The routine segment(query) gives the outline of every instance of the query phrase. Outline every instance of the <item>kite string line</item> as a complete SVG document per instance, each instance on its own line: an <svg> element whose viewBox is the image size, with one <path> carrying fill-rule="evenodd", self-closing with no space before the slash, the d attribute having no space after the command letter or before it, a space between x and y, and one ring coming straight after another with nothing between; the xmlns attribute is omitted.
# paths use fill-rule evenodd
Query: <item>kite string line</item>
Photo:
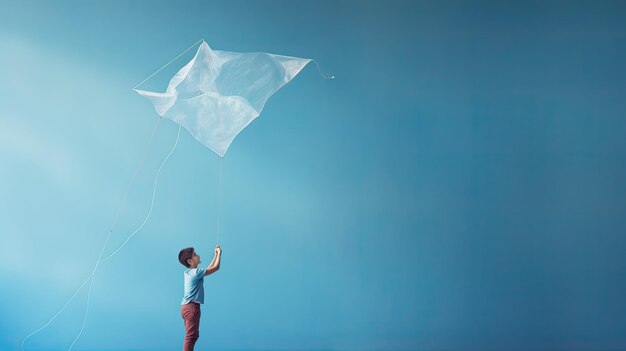
<svg viewBox="0 0 626 351"><path fill-rule="evenodd" d="M90 302L91 289L92 289L94 279L91 279L91 281L89 285L87 303L86 310L81 327L79 333L74 339L68 349L68 351L71 351L74 345L82 334L86 322L87 316L89 310Z"/></svg>
<svg viewBox="0 0 626 351"><path fill-rule="evenodd" d="M221 203L222 181L222 175L223 161L223 157L220 157L219 175L218 192L218 203L217 224L217 243L219 246L220 229L221 207Z"/></svg>
<svg viewBox="0 0 626 351"><path fill-rule="evenodd" d="M133 176L132 177L123 201L118 210L115 218L111 226L106 240L101 251L101 256L105 249L120 215L126 203L129 194L133 186L137 175L143 164L146 155L151 146L157 131L160 125L160 119L158 119L154 126L150 137L144 148L144 151L138 163ZM54 321L67 307L89 280L93 277L95 270L99 264L100 257L95 266L94 270L75 291L68 300L57 313L55 313L51 319L41 327L27 335L22 341L21 349L24 350L24 344L28 339L40 331L44 329Z"/></svg>
<svg viewBox="0 0 626 351"><path fill-rule="evenodd" d="M107 261L119 251L123 247L124 247L135 234L140 231L147 222L150 216L153 209L156 191L158 179L160 173L163 167L175 150L178 143L182 126L179 124L176 140L172 148L166 157L162 162L160 166L157 171L154 182L153 189L151 204L148 213L145 218L143 222L126 240L123 244L112 253L102 260Z"/></svg>
<svg viewBox="0 0 626 351"><path fill-rule="evenodd" d="M150 204L150 209L143 222L126 240L121 246L110 255L103 260L102 259L102 255L111 235L111 231L100 253L96 266L91 274L91 281L89 284L89 289L87 293L87 307L85 310L85 314L83 317L83 322L78 333L67 350L71 351L78 340L83 333L89 312L89 307L91 299L91 288L100 262L106 261L112 257L144 226L152 213L152 209L154 206L154 200L156 193L157 184L161 170L176 148L180 134L181 125L179 123L178 127L178 131L174 145L161 164L154 178L154 185L152 191L152 200Z"/></svg>
<svg viewBox="0 0 626 351"><path fill-rule="evenodd" d="M55 320L65 309L77 294L91 278L91 276L88 276L82 284L74 293L61 309L44 325L38 329L31 333L23 339L21 349L24 350L24 343L32 336L38 332L45 328Z"/></svg>
<svg viewBox="0 0 626 351"><path fill-rule="evenodd" d="M98 268L102 258L102 256L110 238L112 233L112 229L109 233L101 251L95 266L90 276L91 280L89 286L87 298L87 304L85 313L83 319L82 325L78 335L74 339L68 349L68 351L72 351L71 350L82 334L85 325L89 310L90 304L90 300L91 292L96 272Z"/></svg>
<svg viewBox="0 0 626 351"><path fill-rule="evenodd" d="M221 207L221 199L222 177L223 155L221 155L220 158L219 174L218 187L218 201L217 224L217 240L216 244L219 245L220 229ZM223 119L221 113L218 118L220 123L220 133L221 139L220 137L221 149L225 148L224 147L224 143L223 138L224 140L223 129Z"/></svg>
<svg viewBox="0 0 626 351"><path fill-rule="evenodd" d="M111 234L111 231L101 251L98 260L94 269L90 276L91 280L87 297L87 304L81 328L78 335L77 335L68 349L70 351L82 334L86 321L89 312L91 291L97 269L100 263L108 260L120 250L147 222L151 214L153 208L159 174L164 165L168 160L174 151L178 143L181 128L181 124L179 127L175 144L161 164L156 174L153 189L151 204L149 211L141 226L133 232L119 248L110 255L104 259L101 259Z"/></svg>
<svg viewBox="0 0 626 351"><path fill-rule="evenodd" d="M156 123L148 142L144 147L144 150L137 166L130 180L123 200L115 216L110 229L111 233L116 227L121 214L125 208L127 203L128 197L135 183L136 178L139 172L143 165L146 156L148 151L152 146L155 136L160 126L162 118L158 118Z"/></svg>
<svg viewBox="0 0 626 351"><path fill-rule="evenodd" d="M204 39L200 39L200 40L184 51L176 57L160 68L134 87L133 89L135 89L144 83L162 70L169 65L175 61L187 52L193 48L200 43L204 41Z"/></svg>
<svg viewBox="0 0 626 351"><path fill-rule="evenodd" d="M323 73L317 61L315 60L310 60L314 62L318 69L318 71L323 78L328 79L335 79L335 76L333 75L329 76Z"/></svg>

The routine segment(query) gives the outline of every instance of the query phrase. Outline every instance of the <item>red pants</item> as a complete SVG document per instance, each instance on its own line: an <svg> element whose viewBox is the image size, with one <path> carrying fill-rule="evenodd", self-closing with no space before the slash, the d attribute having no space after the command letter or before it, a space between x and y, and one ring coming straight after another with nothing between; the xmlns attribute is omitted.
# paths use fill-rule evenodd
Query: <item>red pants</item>
<svg viewBox="0 0 626 351"><path fill-rule="evenodd" d="M181 306L181 315L184 321L185 329L186 333L183 346L183 351L194 351L194 346L199 336L199 324L201 312L200 311L200 304L192 302L186 304Z"/></svg>

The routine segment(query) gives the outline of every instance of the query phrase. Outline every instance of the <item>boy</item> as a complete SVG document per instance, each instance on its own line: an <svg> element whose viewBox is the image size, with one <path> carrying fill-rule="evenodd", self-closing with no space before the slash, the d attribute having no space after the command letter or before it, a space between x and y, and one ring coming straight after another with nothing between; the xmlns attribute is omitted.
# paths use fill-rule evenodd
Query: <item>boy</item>
<svg viewBox="0 0 626 351"><path fill-rule="evenodd" d="M200 304L204 304L204 289L203 287L204 277L213 273L220 269L221 249L219 245L216 245L214 256L210 264L206 269L197 267L201 262L193 247L182 249L179 254L179 262L188 268L184 272L184 296L181 305L181 315L184 321L186 333L183 346L183 351L193 351L196 342L199 336Z"/></svg>

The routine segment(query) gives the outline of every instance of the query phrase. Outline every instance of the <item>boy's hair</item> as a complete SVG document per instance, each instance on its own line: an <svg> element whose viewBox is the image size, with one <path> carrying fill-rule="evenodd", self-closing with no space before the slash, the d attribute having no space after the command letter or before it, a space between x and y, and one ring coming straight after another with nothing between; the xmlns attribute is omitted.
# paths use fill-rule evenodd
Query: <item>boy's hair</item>
<svg viewBox="0 0 626 351"><path fill-rule="evenodd" d="M178 257L179 260L181 264L188 268L190 267L187 261L187 260L192 258L194 253L194 248L192 247L188 247L190 248L185 248L180 251Z"/></svg>

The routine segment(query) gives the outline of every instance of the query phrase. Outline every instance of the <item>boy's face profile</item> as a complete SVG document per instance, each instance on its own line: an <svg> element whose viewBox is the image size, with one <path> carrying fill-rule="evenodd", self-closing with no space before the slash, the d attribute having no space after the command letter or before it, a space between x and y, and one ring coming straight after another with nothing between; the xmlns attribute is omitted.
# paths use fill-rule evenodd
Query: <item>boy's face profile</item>
<svg viewBox="0 0 626 351"><path fill-rule="evenodd" d="M197 266L201 263L200 256L197 255L195 251L194 250L192 258L188 259L187 261L191 269L192 268L197 268Z"/></svg>

